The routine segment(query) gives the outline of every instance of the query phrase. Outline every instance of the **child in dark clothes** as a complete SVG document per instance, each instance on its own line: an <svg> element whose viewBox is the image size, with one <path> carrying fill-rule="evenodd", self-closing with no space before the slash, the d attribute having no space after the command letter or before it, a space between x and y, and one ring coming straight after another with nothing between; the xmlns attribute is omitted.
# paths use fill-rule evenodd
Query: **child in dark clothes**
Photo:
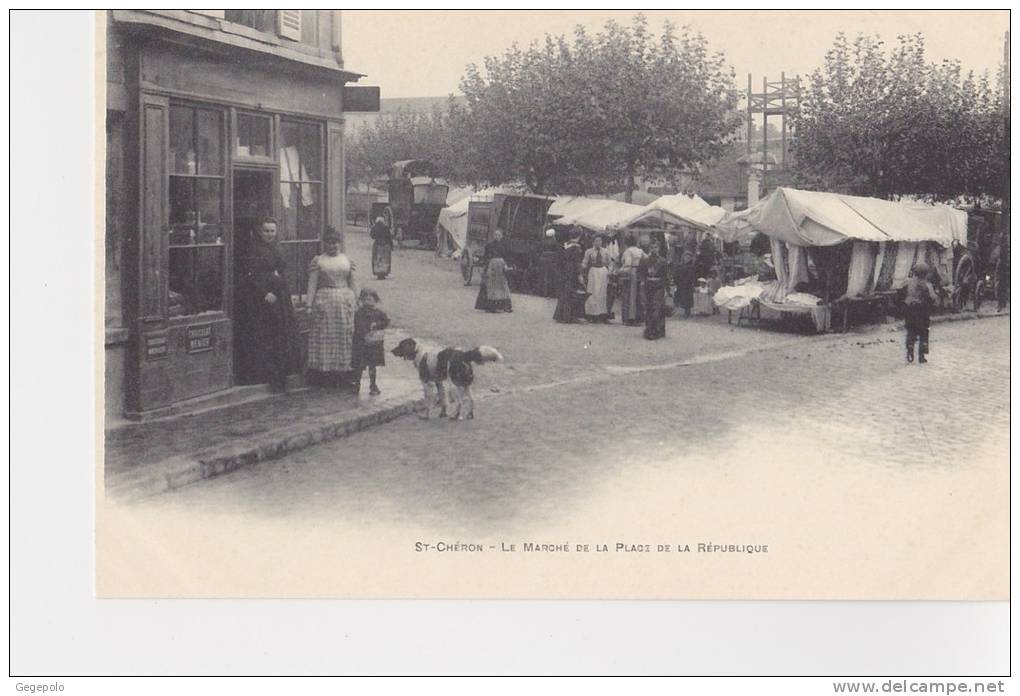
<svg viewBox="0 0 1020 696"><path fill-rule="evenodd" d="M359 391L363 370L368 368L371 395L377 395L381 393L376 383L376 366L385 366L385 354L383 338L383 331L389 324L389 317L375 306L381 301L378 295L373 289L365 288L360 291L359 306L355 313L353 347L357 374L356 383Z"/></svg>
<svg viewBox="0 0 1020 696"><path fill-rule="evenodd" d="M929 332L931 307L938 302L938 297L929 279L929 267L922 262L913 267L913 276L908 279L905 292L904 305L906 336L906 357L908 362L914 362L914 343L918 342L918 362L926 363L929 350Z"/></svg>

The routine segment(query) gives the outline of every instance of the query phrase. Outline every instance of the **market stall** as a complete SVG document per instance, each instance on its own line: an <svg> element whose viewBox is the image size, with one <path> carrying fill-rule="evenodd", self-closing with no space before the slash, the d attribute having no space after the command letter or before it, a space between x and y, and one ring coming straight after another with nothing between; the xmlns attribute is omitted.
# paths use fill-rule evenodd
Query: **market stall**
<svg viewBox="0 0 1020 696"><path fill-rule="evenodd" d="M723 218L726 211L720 207L710 205L698 196L677 194L662 196L644 207L619 224L623 231L633 234L640 244L645 245L653 236L666 244L667 258L672 263L676 247L686 247L693 251L708 238L714 237L713 225ZM721 242L716 242L714 254L721 258Z"/></svg>
<svg viewBox="0 0 1020 696"><path fill-rule="evenodd" d="M759 232L769 237L775 280L760 285L761 291L753 298L754 286L736 293L753 311L755 303L780 312L811 314L819 331L828 328L828 309L842 309L844 329L852 306L877 303L887 307L897 291L905 285L913 266L924 260L945 284L951 277L951 242L966 239L966 213L955 209L916 202L897 202L838 194L779 188L758 204L743 212L726 214L714 227L725 242ZM728 290L719 297L718 305L733 309L734 291Z"/></svg>
<svg viewBox="0 0 1020 696"><path fill-rule="evenodd" d="M635 205L609 199L574 198L565 202L562 196L554 202L550 209L549 216L560 215L552 224L560 226L578 226L596 232L605 232L619 228L624 220L628 219L641 210L642 206Z"/></svg>

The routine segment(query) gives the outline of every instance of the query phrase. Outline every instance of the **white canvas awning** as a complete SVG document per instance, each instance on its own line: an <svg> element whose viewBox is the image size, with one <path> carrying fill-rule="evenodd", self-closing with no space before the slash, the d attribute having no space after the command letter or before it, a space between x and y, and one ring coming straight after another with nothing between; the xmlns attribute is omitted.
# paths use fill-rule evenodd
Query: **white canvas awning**
<svg viewBox="0 0 1020 696"><path fill-rule="evenodd" d="M620 227L622 221L631 217L643 207L609 199L576 199L557 208L563 210L572 207L576 210L567 214L549 211L551 215L560 214L564 216L555 221L557 225L576 225L599 232Z"/></svg>
<svg viewBox="0 0 1020 696"><path fill-rule="evenodd" d="M947 248L954 239L966 241L967 213L945 206L937 206L916 202L897 202L831 193L804 191L787 188L780 188L748 210L728 214L715 225L718 235L728 242L760 232L774 239L796 246L830 246L850 239L869 242L935 242Z"/></svg>
<svg viewBox="0 0 1020 696"><path fill-rule="evenodd" d="M662 221L676 225L683 224L690 224L700 227L710 227L716 224L725 216L727 211L720 207L710 205L699 197L679 194L663 196L644 207L630 218L623 221L620 227L652 226Z"/></svg>

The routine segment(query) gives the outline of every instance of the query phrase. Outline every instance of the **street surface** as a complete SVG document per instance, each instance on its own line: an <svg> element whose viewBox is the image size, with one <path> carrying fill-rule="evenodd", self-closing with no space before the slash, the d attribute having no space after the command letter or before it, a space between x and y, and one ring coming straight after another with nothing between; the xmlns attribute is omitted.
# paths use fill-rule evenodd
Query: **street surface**
<svg viewBox="0 0 1020 696"><path fill-rule="evenodd" d="M888 577L914 577L918 564L948 568L977 585L1008 576L1009 320L1001 318L933 325L931 363L907 365L903 356L903 332L892 324L857 334L819 337L727 326L725 319L668 320L668 340L647 342L638 328L554 324L552 300L515 295L513 314L488 314L472 310L477 285L464 289L455 263L414 249L396 252L392 280L370 280L396 324L415 335L459 345L492 344L504 352L506 365L478 368L476 421L424 421L411 417L167 494L148 504L153 512L215 511L217 519L246 519L289 529L404 529L445 539L522 537L540 541L579 537L601 528L653 540L664 530L687 539L770 543L810 563L821 584L835 593L852 578L855 591L888 592ZM763 585L782 597L788 563L760 568ZM369 267L365 239L354 235L347 243L360 271ZM412 374L411 364L390 359L384 370ZM897 589L925 597L925 586Z"/></svg>
<svg viewBox="0 0 1020 696"><path fill-rule="evenodd" d="M385 558L396 549L409 553L414 541L608 541L769 544L769 555L752 566L725 558L700 558L696 575L678 574L665 565L619 564L611 566L616 585L599 586L605 575L584 576L588 596L617 596L622 582L651 597L667 588L671 596L864 597L990 597L1009 584L1009 318L955 321L933 326L930 364L905 363L902 332L894 323L849 335L808 336L727 326L724 319L668 319L668 340L645 342L639 328L555 325L552 300L515 295L512 315L473 311L475 287L463 288L455 262L415 250L400 250L395 257L393 281L370 281L398 326L417 336L465 346L483 342L503 350L507 363L477 368L476 420L420 420L413 416L160 496L133 512L138 529L173 535L200 566L231 553L252 563L252 582L301 566L300 577L280 582L284 593L336 592L340 565L305 565L323 549L343 548L352 555L379 553L368 592L406 592L406 583L385 573ZM418 566L422 594L499 597L521 591L514 570L498 586L471 576L482 566L465 564L454 578L449 565ZM366 241L355 235L347 244L360 269L368 267ZM411 364L392 359L385 370L413 376ZM364 566L354 563L348 583L364 579ZM698 584L703 570L712 586Z"/></svg>

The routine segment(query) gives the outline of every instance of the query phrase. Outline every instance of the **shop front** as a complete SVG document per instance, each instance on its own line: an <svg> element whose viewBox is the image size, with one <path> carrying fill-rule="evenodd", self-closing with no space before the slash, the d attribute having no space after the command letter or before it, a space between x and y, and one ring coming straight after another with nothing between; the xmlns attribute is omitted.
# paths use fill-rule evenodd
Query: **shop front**
<svg viewBox="0 0 1020 696"><path fill-rule="evenodd" d="M124 153L121 182L108 180L108 195L120 195L126 203L117 207L121 220L108 220L108 234L122 230L119 284L122 288L124 333L123 412L132 419L170 412L183 402L257 381L258 357L248 339L252 331L238 293L252 239L266 219L276 220L279 246L287 264L285 278L303 331L308 331L307 270L327 226L343 227L343 85L359 76L341 70L337 62L295 60L277 47L268 53L213 36L197 37L142 20L111 23L123 65L121 148Z"/></svg>

